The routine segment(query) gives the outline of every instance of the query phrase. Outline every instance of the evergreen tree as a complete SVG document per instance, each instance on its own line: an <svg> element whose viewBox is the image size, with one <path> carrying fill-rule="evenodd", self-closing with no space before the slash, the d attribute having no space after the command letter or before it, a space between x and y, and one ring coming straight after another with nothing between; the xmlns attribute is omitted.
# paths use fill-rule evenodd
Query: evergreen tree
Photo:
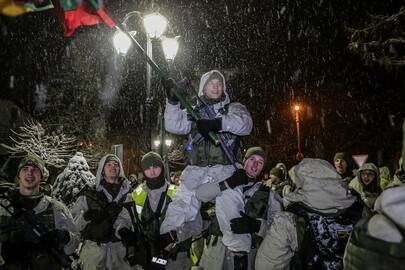
<svg viewBox="0 0 405 270"><path fill-rule="evenodd" d="M52 195L57 199L69 206L74 203L80 191L87 186L93 186L95 183L95 176L91 172L88 164L85 158L81 152L77 152L69 161L67 166L62 173L59 174L53 186Z"/></svg>

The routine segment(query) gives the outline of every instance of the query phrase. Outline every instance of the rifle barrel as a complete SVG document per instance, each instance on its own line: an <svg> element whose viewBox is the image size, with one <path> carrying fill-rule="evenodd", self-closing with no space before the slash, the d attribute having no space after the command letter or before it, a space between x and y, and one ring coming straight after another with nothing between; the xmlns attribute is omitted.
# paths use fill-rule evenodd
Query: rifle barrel
<svg viewBox="0 0 405 270"><path fill-rule="evenodd" d="M122 28L117 25L118 26L115 26L116 29L123 32L127 34L135 45L138 50L146 60L147 62L152 68L159 76L159 77L163 79L167 78L166 74L159 67L147 54L146 52L135 38L135 37L130 34L126 31L123 30L123 26ZM179 88L176 84L172 89L174 96L178 99L181 104L187 111L192 117L195 121L201 118L198 114L192 107L182 96L180 93ZM215 133L211 132L208 134L210 139L213 143L217 145L218 143L217 137L216 137Z"/></svg>

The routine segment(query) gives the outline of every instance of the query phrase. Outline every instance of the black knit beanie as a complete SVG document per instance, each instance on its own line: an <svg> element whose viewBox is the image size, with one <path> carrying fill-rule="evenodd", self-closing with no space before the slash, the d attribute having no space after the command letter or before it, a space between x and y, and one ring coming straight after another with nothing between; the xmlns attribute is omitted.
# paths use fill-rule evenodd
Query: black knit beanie
<svg viewBox="0 0 405 270"><path fill-rule="evenodd" d="M158 153L152 151L150 152L149 152L142 157L141 164L142 170L144 171L149 168L153 166L162 168L163 170L164 166L163 161L161 157Z"/></svg>

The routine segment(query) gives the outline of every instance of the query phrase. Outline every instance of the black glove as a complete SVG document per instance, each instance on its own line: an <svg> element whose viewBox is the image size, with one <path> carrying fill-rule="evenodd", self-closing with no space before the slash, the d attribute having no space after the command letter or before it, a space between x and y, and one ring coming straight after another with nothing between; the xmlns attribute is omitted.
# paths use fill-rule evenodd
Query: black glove
<svg viewBox="0 0 405 270"><path fill-rule="evenodd" d="M136 235L134 231L133 233L130 229L126 228L121 228L118 232L121 238L121 240L126 247L130 246L132 247L136 247Z"/></svg>
<svg viewBox="0 0 405 270"><path fill-rule="evenodd" d="M233 174L233 175L225 180L228 185L230 188L234 188L237 186L241 185L245 185L249 183L249 178L246 174L246 171L243 169L237 169Z"/></svg>
<svg viewBox="0 0 405 270"><path fill-rule="evenodd" d="M174 243L174 241L170 234L171 233L165 233L167 234L160 235L158 241L158 246L159 250L163 251L166 247L172 243Z"/></svg>
<svg viewBox="0 0 405 270"><path fill-rule="evenodd" d="M180 251L180 245L178 244L174 244L168 252L166 256L168 258L174 261L176 261L177 257L177 255Z"/></svg>
<svg viewBox="0 0 405 270"><path fill-rule="evenodd" d="M169 103L173 105L177 105L178 104L178 100L177 99L174 95L171 89L176 85L176 84L174 80L175 79L169 78L168 79L162 78L161 82L165 90L166 96L167 98Z"/></svg>
<svg viewBox="0 0 405 270"><path fill-rule="evenodd" d="M70 241L70 235L68 231L64 230L59 230L55 229L49 231L41 236L40 239L41 244L43 244L48 247L52 247L60 249Z"/></svg>
<svg viewBox="0 0 405 270"><path fill-rule="evenodd" d="M192 239L190 238L187 239L181 242L177 242L172 244L169 250L165 250L166 253L167 251L166 258L176 261L178 253L181 252L187 252L190 250L192 242ZM173 235L173 230L171 234Z"/></svg>
<svg viewBox="0 0 405 270"><path fill-rule="evenodd" d="M241 210L240 213L241 217L235 218L231 220L231 224L230 224L232 232L236 234L255 233L259 231L261 225L261 221L254 218L250 217L243 212Z"/></svg>
<svg viewBox="0 0 405 270"><path fill-rule="evenodd" d="M95 209L90 209L84 213L83 216L85 221L93 221L91 222L99 223L103 221L106 217L106 216L105 212Z"/></svg>
<svg viewBox="0 0 405 270"><path fill-rule="evenodd" d="M212 132L216 133L222 129L222 118L217 118L213 119L200 119L196 121L198 132L206 138L208 137L208 133L212 131Z"/></svg>

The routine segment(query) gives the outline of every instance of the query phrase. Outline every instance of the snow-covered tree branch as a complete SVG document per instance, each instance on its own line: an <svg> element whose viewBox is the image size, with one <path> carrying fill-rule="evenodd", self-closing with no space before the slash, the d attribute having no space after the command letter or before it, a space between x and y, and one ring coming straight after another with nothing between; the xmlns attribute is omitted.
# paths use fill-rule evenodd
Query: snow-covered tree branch
<svg viewBox="0 0 405 270"><path fill-rule="evenodd" d="M48 165L56 167L62 167L66 165L66 161L72 156L76 148L76 138L63 134L48 134L41 124L30 120L28 123L21 127L20 127L18 132L13 130L10 131L14 134L10 138L13 143L13 145L0 144L3 147L11 154L17 156L22 156L28 153L34 153L41 157L46 163Z"/></svg>

